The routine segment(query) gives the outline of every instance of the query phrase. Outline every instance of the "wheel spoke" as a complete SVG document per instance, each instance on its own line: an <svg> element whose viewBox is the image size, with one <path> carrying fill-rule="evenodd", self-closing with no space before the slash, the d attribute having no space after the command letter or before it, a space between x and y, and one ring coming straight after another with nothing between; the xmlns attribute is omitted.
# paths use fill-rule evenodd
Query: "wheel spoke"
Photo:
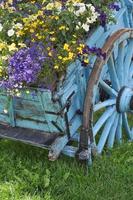
<svg viewBox="0 0 133 200"><path fill-rule="evenodd" d="M95 105L94 108L94 112L95 112L101 109L109 106L117 104L116 103L116 99L110 99L108 100L107 100L103 102L101 102Z"/></svg>
<svg viewBox="0 0 133 200"><path fill-rule="evenodd" d="M121 143L122 141L122 114L120 114L119 117L118 124L116 132L116 139L118 143Z"/></svg>
<svg viewBox="0 0 133 200"><path fill-rule="evenodd" d="M129 71L129 75L130 79L133 79L133 63L132 61Z"/></svg>
<svg viewBox="0 0 133 200"><path fill-rule="evenodd" d="M110 77L111 79L112 87L117 91L121 90L120 89L120 86L116 71L114 63L113 56L111 55L108 61L108 65Z"/></svg>
<svg viewBox="0 0 133 200"><path fill-rule="evenodd" d="M93 128L93 136L95 137L98 132L103 125L106 121L113 113L115 111L115 107L109 107L102 115L96 123Z"/></svg>
<svg viewBox="0 0 133 200"><path fill-rule="evenodd" d="M114 47L113 56L115 60L117 59L118 55L118 48L119 50L118 45L119 45L118 42L119 41L115 42Z"/></svg>
<svg viewBox="0 0 133 200"><path fill-rule="evenodd" d="M109 118L108 119L106 123L101 136L99 142L97 146L97 149L98 153L101 153L104 147L107 140L108 134L109 136L110 131L115 119L116 115L116 113L112 113L114 114Z"/></svg>
<svg viewBox="0 0 133 200"><path fill-rule="evenodd" d="M123 117L123 125L127 134L128 138L129 139L133 139L132 136L132 134L128 123L127 114L125 112L122 117Z"/></svg>
<svg viewBox="0 0 133 200"><path fill-rule="evenodd" d="M113 125L112 126L110 130L108 141L107 147L108 146L110 148L112 148L114 143L116 131L117 129L119 117L119 114L117 114L116 118Z"/></svg>
<svg viewBox="0 0 133 200"><path fill-rule="evenodd" d="M130 66L131 62L132 62L133 50L133 38L130 42L129 46L128 46L125 59L124 64L125 69L124 72L124 80L125 84L128 84L129 72L130 68L129 70Z"/></svg>
<svg viewBox="0 0 133 200"><path fill-rule="evenodd" d="M116 69L117 74L120 84L121 88L123 86L124 74L124 64L123 66L124 58L124 49L125 51L124 45L124 41L119 44L119 48L117 60Z"/></svg>
<svg viewBox="0 0 133 200"><path fill-rule="evenodd" d="M99 81L101 82L99 82L101 87L102 87L105 92L111 96L115 97L114 96L116 97L117 96L117 92L113 89L106 83L102 80Z"/></svg>

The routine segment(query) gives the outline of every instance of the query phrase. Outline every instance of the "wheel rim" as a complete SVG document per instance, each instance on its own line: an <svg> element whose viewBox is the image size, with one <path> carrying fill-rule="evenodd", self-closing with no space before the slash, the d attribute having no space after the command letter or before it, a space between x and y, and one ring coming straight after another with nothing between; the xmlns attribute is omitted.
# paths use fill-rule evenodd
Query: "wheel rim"
<svg viewBox="0 0 133 200"><path fill-rule="evenodd" d="M133 96L133 30L129 29L122 29L113 34L106 43L103 48L103 52L106 52L107 56L106 61L104 61L98 58L93 68L90 78L89 78L84 107L83 122L83 129L89 130L89 134L91 142L91 145L96 146L98 153L102 152L105 146L111 149L116 141L120 143L122 142L123 134L125 132L128 139L131 140L133 139L133 120L131 123L131 116L133 113L132 107L133 101L132 102ZM109 97L102 102L98 101L97 95L99 94L99 88L103 90ZM82 132L80 136L80 148L82 149L86 146L88 141L84 145L84 139L86 132ZM106 83L105 79L111 83L110 85ZM98 114L98 118L96 117Z"/></svg>

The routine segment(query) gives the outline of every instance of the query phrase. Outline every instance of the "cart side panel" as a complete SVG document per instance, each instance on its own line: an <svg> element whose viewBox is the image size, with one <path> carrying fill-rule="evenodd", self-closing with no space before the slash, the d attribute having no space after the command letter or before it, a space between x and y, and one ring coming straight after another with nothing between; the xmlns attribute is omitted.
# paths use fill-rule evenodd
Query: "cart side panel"
<svg viewBox="0 0 133 200"><path fill-rule="evenodd" d="M52 100L50 91L38 91L33 95L35 96L31 96L31 94L22 94L22 97L16 97L12 98L7 97L5 93L0 95L0 122L9 124L12 126L35 129L37 130L41 130L52 133L59 133L64 134L66 129L65 122L63 116L58 112L62 109L58 103L54 103ZM3 111L6 110L7 114Z"/></svg>

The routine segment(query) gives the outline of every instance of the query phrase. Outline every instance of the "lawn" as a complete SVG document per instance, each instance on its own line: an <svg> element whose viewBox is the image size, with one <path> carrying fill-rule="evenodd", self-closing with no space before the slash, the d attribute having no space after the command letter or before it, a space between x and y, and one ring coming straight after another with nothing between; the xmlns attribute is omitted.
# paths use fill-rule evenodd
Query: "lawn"
<svg viewBox="0 0 133 200"><path fill-rule="evenodd" d="M0 200L132 200L133 198L133 143L127 143L116 148L111 152L105 155L100 158L95 159L93 163L93 167L89 169L88 175L84 175L82 167L73 159L62 156L55 162L49 162L47 158L47 151L20 143L8 141L1 140L0 143Z"/></svg>

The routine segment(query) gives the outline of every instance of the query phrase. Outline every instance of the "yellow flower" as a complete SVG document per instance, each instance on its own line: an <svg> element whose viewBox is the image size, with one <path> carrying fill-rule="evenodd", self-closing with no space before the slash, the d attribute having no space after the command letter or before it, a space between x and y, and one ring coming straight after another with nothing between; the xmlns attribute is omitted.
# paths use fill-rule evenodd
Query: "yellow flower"
<svg viewBox="0 0 133 200"><path fill-rule="evenodd" d="M52 56L52 52L49 52L48 55L51 56Z"/></svg>
<svg viewBox="0 0 133 200"><path fill-rule="evenodd" d="M69 45L66 43L65 43L63 48L65 49L63 50L69 51Z"/></svg>
<svg viewBox="0 0 133 200"><path fill-rule="evenodd" d="M86 47L84 46L86 45L81 43L80 46L82 48Z"/></svg>
<svg viewBox="0 0 133 200"><path fill-rule="evenodd" d="M55 64L54 69L59 69L59 67L60 66L56 65Z"/></svg>
<svg viewBox="0 0 133 200"><path fill-rule="evenodd" d="M29 18L24 18L22 19L24 23L26 23L28 19Z"/></svg>
<svg viewBox="0 0 133 200"><path fill-rule="evenodd" d="M32 28L28 31L30 31L30 33L34 33L34 29Z"/></svg>
<svg viewBox="0 0 133 200"><path fill-rule="evenodd" d="M58 16L54 16L54 19L58 20L60 18Z"/></svg>
<svg viewBox="0 0 133 200"><path fill-rule="evenodd" d="M15 43L12 43L12 44L8 46L9 51L14 51L18 49L19 48L17 48Z"/></svg>
<svg viewBox="0 0 133 200"><path fill-rule="evenodd" d="M41 11L38 11L38 15L44 16L43 15L43 11L39 10Z"/></svg>
<svg viewBox="0 0 133 200"><path fill-rule="evenodd" d="M64 30L66 27L62 25L62 26L59 27L59 30Z"/></svg>
<svg viewBox="0 0 133 200"><path fill-rule="evenodd" d="M89 59L87 58L83 60L85 61L84 62L87 64L89 63Z"/></svg>
<svg viewBox="0 0 133 200"><path fill-rule="evenodd" d="M61 61L62 57L63 56L58 56L58 60L59 58Z"/></svg>
<svg viewBox="0 0 133 200"><path fill-rule="evenodd" d="M53 37L49 39L52 41L55 41L56 39L57 38Z"/></svg>
<svg viewBox="0 0 133 200"><path fill-rule="evenodd" d="M51 35L55 33L56 32L52 31L48 33L51 34Z"/></svg>
<svg viewBox="0 0 133 200"><path fill-rule="evenodd" d="M8 58L8 55L4 56L2 56L1 59L4 60L8 60L9 56Z"/></svg>
<svg viewBox="0 0 133 200"><path fill-rule="evenodd" d="M38 39L42 39L42 36L38 36Z"/></svg>
<svg viewBox="0 0 133 200"><path fill-rule="evenodd" d="M76 41L73 40L72 43L75 44L76 44Z"/></svg>
<svg viewBox="0 0 133 200"><path fill-rule="evenodd" d="M32 25L32 27L36 28L38 24L36 23L38 22L33 22Z"/></svg>
<svg viewBox="0 0 133 200"><path fill-rule="evenodd" d="M2 42L0 44L0 51L1 51L6 48L6 43Z"/></svg>
<svg viewBox="0 0 133 200"><path fill-rule="evenodd" d="M81 47L77 47L78 52L81 54L82 54L82 48Z"/></svg>
<svg viewBox="0 0 133 200"><path fill-rule="evenodd" d="M23 43L18 43L18 46L22 47L22 48L27 46Z"/></svg>
<svg viewBox="0 0 133 200"><path fill-rule="evenodd" d="M64 57L63 60L65 62L69 60L68 57Z"/></svg>
<svg viewBox="0 0 133 200"><path fill-rule="evenodd" d="M24 35L24 32L21 30L16 32L17 37Z"/></svg>
<svg viewBox="0 0 133 200"><path fill-rule="evenodd" d="M54 8L59 9L61 9L61 3L56 1L53 2L55 3L48 3L46 7L46 9L51 10Z"/></svg>
<svg viewBox="0 0 133 200"><path fill-rule="evenodd" d="M68 56L70 60L71 59L72 59L74 55L72 52L69 52Z"/></svg>

